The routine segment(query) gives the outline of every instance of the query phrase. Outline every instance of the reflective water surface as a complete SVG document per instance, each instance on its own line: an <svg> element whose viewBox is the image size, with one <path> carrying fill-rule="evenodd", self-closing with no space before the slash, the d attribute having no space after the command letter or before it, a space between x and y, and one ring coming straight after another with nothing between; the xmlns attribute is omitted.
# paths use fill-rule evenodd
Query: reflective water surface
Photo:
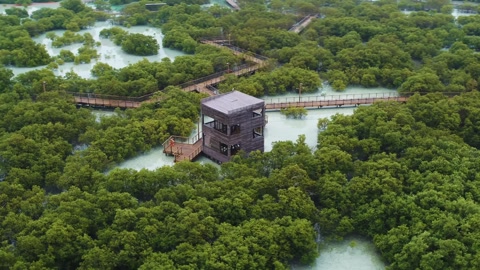
<svg viewBox="0 0 480 270"><path fill-rule="evenodd" d="M306 142L313 151L316 147L318 133L317 124L318 118L329 118L336 114L352 115L357 107L342 107L334 108L327 108L308 110L308 115L301 119L295 119L287 118L279 112L267 112L268 122L264 130L265 142L265 151L271 151L273 142L290 140L293 141L297 140L298 136L302 134L306 136ZM145 168L154 169L167 165L173 165L173 157L164 156L162 147L158 147L146 153L119 164L120 168L130 168L138 170ZM364 94L368 95L369 93L373 95L385 93L389 95L397 93L393 90L382 88L376 88L368 89L361 87L348 87L344 92L333 92L329 86L325 85L321 92L313 93L301 97L324 95L327 98L333 95L337 98L341 97L350 99L352 95ZM289 99L297 96L297 94L289 94L279 97L275 97L275 99ZM196 161L216 164L204 157L199 157ZM97 116L104 114L104 111L94 111ZM197 129L192 131L191 137L197 135ZM273 97L264 97L265 101Z"/></svg>
<svg viewBox="0 0 480 270"><path fill-rule="evenodd" d="M320 248L320 255L311 266L303 266L293 265L291 270L370 270L384 270L386 267L385 263L382 261L380 256L371 242L359 237L350 237L342 241L325 243Z"/></svg>
<svg viewBox="0 0 480 270"><path fill-rule="evenodd" d="M121 47L114 44L111 40L104 38L100 38L99 33L104 29L110 28L114 26L109 20L105 22L97 22L90 28L79 31L78 34L90 33L95 40L102 44L95 48L100 56L98 59L92 59L92 63L84 63L80 64L68 63L59 66L58 69L53 70L55 75L62 76L68 72L73 71L83 78L92 78L90 71L96 63L100 62L108 64L115 68L121 68L137 62L143 59L147 59L151 62L160 61L164 58L168 58L173 61L175 57L185 55L182 51L165 48L162 45L163 35L160 29L147 26L134 26L129 28L120 27L130 33L139 33L154 37L160 46L160 49L157 55L147 56L137 56L128 54L122 51ZM79 43L66 46L59 48L55 48L51 47L52 41L46 37L45 33L33 38L35 42L45 45L45 47L50 56L58 56L61 50L73 51L76 55L78 50L83 45ZM60 3L46 3L44 4L36 4L26 7L30 15L32 12L41 8L57 8ZM46 66L27 68L9 67L15 75L17 75L32 70L45 68ZM18 7L13 5L2 5L0 8L0 13L4 13L5 8ZM60 37L66 30L49 31Z"/></svg>
<svg viewBox="0 0 480 270"><path fill-rule="evenodd" d="M451 15L455 17L455 19L456 19L461 16L468 16L475 15L478 13L474 12L467 12L463 10L460 10L456 8L455 7L452 11ZM402 12L405 14L409 14L416 11L412 11L404 10Z"/></svg>

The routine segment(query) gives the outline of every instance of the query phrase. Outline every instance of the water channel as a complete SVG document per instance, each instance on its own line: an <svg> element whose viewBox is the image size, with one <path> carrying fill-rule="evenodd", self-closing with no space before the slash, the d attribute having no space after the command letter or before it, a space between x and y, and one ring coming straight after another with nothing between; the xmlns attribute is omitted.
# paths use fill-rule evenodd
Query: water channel
<svg viewBox="0 0 480 270"><path fill-rule="evenodd" d="M356 107L344 107L334 108L326 108L309 110L307 116L301 119L297 119L287 118L279 112L273 111L267 112L268 122L264 130L265 142L265 151L271 151L274 142L290 140L295 141L299 135L305 135L307 144L313 151L316 147L318 133L317 124L318 118L329 118L336 114L352 115ZM145 168L152 170L167 165L173 165L173 157L168 157L163 154L163 148L159 147L148 152L119 164L118 167L123 168L129 168L138 170ZM395 95L397 91L383 88L376 88L366 89L362 87L349 87L343 92L339 93L334 91L326 84L320 92L301 95L302 100L321 95L325 98L349 98L354 95L365 94L369 94L374 95L378 94ZM290 93L282 96L270 97L263 97L266 103L293 99L298 98L297 94ZM103 111L93 111L99 117L108 117L111 113ZM209 163L216 164L206 158L201 157L197 161L204 163ZM192 136L198 134L196 129L192 132Z"/></svg>
<svg viewBox="0 0 480 270"><path fill-rule="evenodd" d="M53 70L56 76L64 76L68 71L73 71L80 76L84 78L91 78L90 71L96 63L101 62L108 64L115 68L121 68L137 62L143 59L147 59L151 62L159 61L167 57L173 61L177 56L186 55L183 52L162 47L161 45L157 55L149 56L137 56L128 54L123 51L120 46L115 45L111 40L99 37L99 33L104 29L111 28L112 24L108 21L104 22L96 22L93 27L77 32L82 35L86 33L91 34L93 38L102 44L95 48L100 56L98 60L94 60L90 63L79 64L67 63L59 66L58 69ZM52 41L46 37L45 33L33 38L35 42L45 45L45 47L50 56L58 56L61 50L67 50L76 53L83 44L73 44L59 48L52 47ZM160 29L146 26L135 26L129 28L121 27L130 33L139 33L155 37L159 45L162 44L163 35ZM27 7L29 14L34 11L43 7L50 8L54 8L58 7L59 3L49 3L45 4L38 4ZM9 67L13 72L16 75L32 70L44 68L45 66L40 67L28 68ZM49 31L60 37L66 30ZM4 10L5 4L2 8ZM4 11L0 9L0 12Z"/></svg>
<svg viewBox="0 0 480 270"><path fill-rule="evenodd" d="M461 16L470 16L478 14L475 12L466 12L466 11L455 8L452 11L451 15L456 19ZM402 14L403 13L407 15L416 11L402 10Z"/></svg>
<svg viewBox="0 0 480 270"><path fill-rule="evenodd" d="M319 249L320 255L312 265L308 266L304 266L292 265L291 269L294 270L371 270L383 270L386 266L384 262L383 262L374 245L369 241L360 237L347 237L343 241L335 242L329 242L322 245Z"/></svg>

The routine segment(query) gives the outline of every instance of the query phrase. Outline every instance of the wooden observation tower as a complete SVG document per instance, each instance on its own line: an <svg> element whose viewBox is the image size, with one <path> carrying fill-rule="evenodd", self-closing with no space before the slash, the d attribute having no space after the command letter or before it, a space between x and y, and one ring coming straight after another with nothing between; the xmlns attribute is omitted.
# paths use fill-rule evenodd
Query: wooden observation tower
<svg viewBox="0 0 480 270"><path fill-rule="evenodd" d="M265 111L265 101L237 91L233 91L227 93L206 98L201 101L203 141L203 153L210 158L220 163L228 161L241 149L247 153L256 150L264 151L264 143Z"/></svg>

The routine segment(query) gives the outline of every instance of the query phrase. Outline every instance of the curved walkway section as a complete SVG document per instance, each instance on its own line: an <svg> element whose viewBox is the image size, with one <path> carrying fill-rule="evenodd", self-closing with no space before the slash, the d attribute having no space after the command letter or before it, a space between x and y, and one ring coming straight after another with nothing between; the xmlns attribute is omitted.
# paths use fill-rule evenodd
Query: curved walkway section
<svg viewBox="0 0 480 270"><path fill-rule="evenodd" d="M205 93L211 96L218 94L215 91L213 86L225 80L227 74L232 74L239 76L253 73L257 70L265 66L268 58L260 55L255 54L231 45L225 40L201 40L202 43L221 48L228 48L236 55L240 55L250 63L239 66L233 69L219 72L179 85L184 91L196 91L201 93ZM156 93L152 93L141 97L133 97L117 96L88 93L71 93L74 97L76 104L81 106L121 108L136 108L140 106L142 102L152 102L151 97Z"/></svg>
<svg viewBox="0 0 480 270"><path fill-rule="evenodd" d="M303 19L292 26L289 30L290 32L299 33L307 27L313 20L313 19L317 18L318 15L309 15L303 18Z"/></svg>
<svg viewBox="0 0 480 270"><path fill-rule="evenodd" d="M397 91L392 93L370 94L355 94L344 96L337 95L327 96L303 96L278 99L265 99L266 110L279 110L283 108L294 107L315 108L330 107L334 106L338 107L343 106L355 106L369 104L379 101L394 101L405 102L409 95L398 96ZM211 96L217 94L214 85L215 85L225 80L227 74L232 74L239 76L252 73L266 65L268 58L252 53L231 45L227 40L203 40L202 43L232 50L234 54L242 56L248 63L231 70L219 72L202 78L179 85L184 91L195 91L207 94ZM153 99L154 93L139 97L131 97L115 96L87 93L69 93L73 95L76 103L81 106L120 108L137 108L144 102L161 102Z"/></svg>

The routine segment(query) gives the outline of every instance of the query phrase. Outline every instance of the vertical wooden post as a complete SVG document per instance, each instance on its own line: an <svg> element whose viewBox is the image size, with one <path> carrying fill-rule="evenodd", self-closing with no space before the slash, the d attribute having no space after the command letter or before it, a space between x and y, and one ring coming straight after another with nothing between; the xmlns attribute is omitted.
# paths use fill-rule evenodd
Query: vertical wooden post
<svg viewBox="0 0 480 270"><path fill-rule="evenodd" d="M201 110L199 114L199 119L197 123L197 141L201 138L199 136L200 132L200 123L201 121L203 125ZM196 143L195 141L194 143Z"/></svg>
<svg viewBox="0 0 480 270"><path fill-rule="evenodd" d="M299 103L301 100L302 87L302 83L300 83L299 86Z"/></svg>

